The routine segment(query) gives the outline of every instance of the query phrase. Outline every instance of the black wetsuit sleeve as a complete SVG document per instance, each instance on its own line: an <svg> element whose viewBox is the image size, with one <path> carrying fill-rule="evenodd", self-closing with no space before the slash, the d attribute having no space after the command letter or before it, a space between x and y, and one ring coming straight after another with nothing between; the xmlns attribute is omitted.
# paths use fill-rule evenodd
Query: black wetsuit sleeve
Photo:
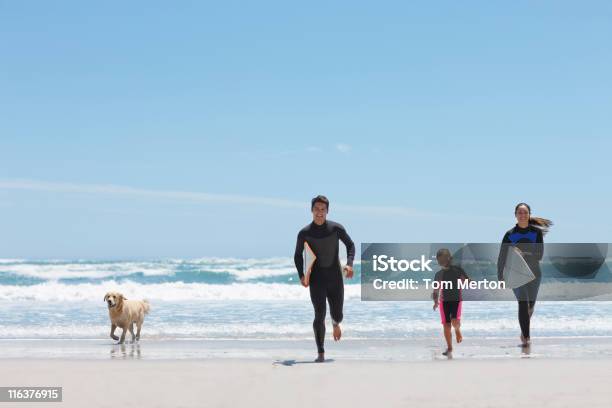
<svg viewBox="0 0 612 408"><path fill-rule="evenodd" d="M539 261L542 259L544 250L543 239L543 234L541 229L539 228L535 228L537 229L537 233L536 242L534 250L534 258L538 260Z"/></svg>
<svg viewBox="0 0 612 408"><path fill-rule="evenodd" d="M346 247L347 253L347 265L352 267L353 265L355 254L355 247L354 243L346 231L343 226L339 225L338 228L339 233L339 237Z"/></svg>
<svg viewBox="0 0 612 408"><path fill-rule="evenodd" d="M304 276L304 263L303 254L305 238L304 239L304 235L301 231L298 233L295 251L294 254L294 262L300 278L301 280Z"/></svg>
<svg viewBox="0 0 612 408"><path fill-rule="evenodd" d="M503 237L498 258L497 267L498 280L501 281L503 280L503 269L505 265L508 250L511 242L509 238L509 232L505 232L507 233Z"/></svg>

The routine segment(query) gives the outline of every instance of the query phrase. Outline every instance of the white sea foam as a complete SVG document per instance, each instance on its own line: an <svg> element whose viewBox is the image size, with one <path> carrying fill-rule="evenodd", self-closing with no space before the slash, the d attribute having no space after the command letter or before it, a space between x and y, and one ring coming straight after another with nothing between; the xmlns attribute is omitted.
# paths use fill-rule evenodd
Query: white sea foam
<svg viewBox="0 0 612 408"><path fill-rule="evenodd" d="M0 264L10 264L21 263L28 262L24 259L17 259L4 258L0 259Z"/></svg>
<svg viewBox="0 0 612 408"><path fill-rule="evenodd" d="M253 300L300 299L309 300L309 291L298 284L254 283L212 284L173 282L150 284L143 284L131 281L118 282L114 280L93 284L89 283L69 284L50 282L26 286L18 285L0 285L0 300L25 300L58 301L66 302L98 300L102 298L107 291L120 291L129 298L146 298L150 300L182 301L195 300ZM360 285L345 285L345 298L360 298Z"/></svg>
<svg viewBox="0 0 612 408"><path fill-rule="evenodd" d="M248 259L228 258L204 258L193 260L181 260L175 259L155 261L135 261L97 262L52 260L35 262L8 259L0 260L0 273L10 274L46 280L73 279L83 278L90 279L100 279L124 277L139 273L145 276L168 276L180 271L190 272L196 274L200 272L219 273L226 273L231 275L238 281L256 280L260 278L297 275L292 259L283 258Z"/></svg>
<svg viewBox="0 0 612 408"><path fill-rule="evenodd" d="M49 280L84 278L95 279L102 279L108 277L127 276L136 273L141 273L146 276L167 275L174 273L174 268L170 265L165 265L161 263L141 262L120 262L98 263L64 263L54 262L41 264L33 263L23 263L0 266L0 272L9 273L17 275L42 279Z"/></svg>

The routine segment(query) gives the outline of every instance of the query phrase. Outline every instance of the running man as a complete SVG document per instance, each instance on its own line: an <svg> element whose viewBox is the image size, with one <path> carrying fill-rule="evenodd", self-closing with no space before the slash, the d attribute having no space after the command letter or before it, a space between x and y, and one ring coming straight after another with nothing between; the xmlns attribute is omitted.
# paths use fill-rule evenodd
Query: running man
<svg viewBox="0 0 612 408"><path fill-rule="evenodd" d="M443 332L447 347L446 351L441 354L450 357L453 350L452 341L452 326L455 330L456 343L461 343L463 338L460 330L460 326L462 302L461 289L458 281L470 279L460 266L452 265L452 257L449 250L445 248L442 248L437 251L436 258L441 270L436 273L435 280L444 285L441 289L435 289L432 294L433 302L434 300L433 310L440 308L441 321L443 326Z"/></svg>
<svg viewBox="0 0 612 408"><path fill-rule="evenodd" d="M347 250L347 264L344 268L347 278L353 278L353 262L355 254L355 245L342 225L326 219L329 208L329 201L325 196L319 195L311 200L311 210L313 217L313 222L304 227L298 234L294 257L295 263L302 285L309 288L315 315L313 323L314 334L318 352L315 362L324 362L324 348L326 305L326 301L329 302L330 312L332 319L334 340L339 341L341 337L341 329L340 324L343 319L343 312L344 290L342 269L339 257L339 239L343 242ZM303 252L305 241L309 245L316 257L309 280L305 280Z"/></svg>

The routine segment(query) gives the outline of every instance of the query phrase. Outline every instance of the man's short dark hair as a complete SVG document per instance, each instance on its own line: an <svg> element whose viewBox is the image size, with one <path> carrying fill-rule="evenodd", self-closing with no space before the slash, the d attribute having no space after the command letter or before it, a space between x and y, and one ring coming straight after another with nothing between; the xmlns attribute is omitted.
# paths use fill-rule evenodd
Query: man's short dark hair
<svg viewBox="0 0 612 408"><path fill-rule="evenodd" d="M314 207L315 203L319 202L325 204L327 208L328 211L329 209L329 201L326 196L320 195L318 195L312 199L311 202L311 211Z"/></svg>

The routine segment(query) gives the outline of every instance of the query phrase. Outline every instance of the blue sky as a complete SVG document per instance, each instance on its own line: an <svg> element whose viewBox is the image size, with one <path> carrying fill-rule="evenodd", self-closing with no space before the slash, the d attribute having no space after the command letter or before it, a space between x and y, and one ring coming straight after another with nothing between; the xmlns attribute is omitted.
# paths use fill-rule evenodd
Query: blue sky
<svg viewBox="0 0 612 408"><path fill-rule="evenodd" d="M528 201L536 213L557 222L547 239L551 242L612 242L609 154L612 144L612 5L608 2L375 2L312 2L301 4L282 2L107 2L99 5L80 2L0 2L0 226L0 257L51 258L114 258L291 255L297 231L309 221L309 198L321 192L332 201L330 217L344 224L357 242L497 242L512 224L514 203Z"/></svg>

